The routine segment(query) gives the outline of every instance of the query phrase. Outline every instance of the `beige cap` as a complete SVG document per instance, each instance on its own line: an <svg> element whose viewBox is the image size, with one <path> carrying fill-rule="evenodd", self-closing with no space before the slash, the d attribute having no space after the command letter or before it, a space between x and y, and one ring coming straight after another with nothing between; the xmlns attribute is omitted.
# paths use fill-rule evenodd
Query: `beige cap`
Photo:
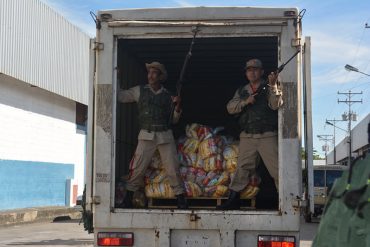
<svg viewBox="0 0 370 247"><path fill-rule="evenodd" d="M258 59L251 59L247 61L246 64L245 69L252 68L260 68L262 69L263 67L262 62Z"/></svg>
<svg viewBox="0 0 370 247"><path fill-rule="evenodd" d="M166 81L167 77L167 73L166 69L164 65L156 61L155 61L151 63L147 63L145 64L148 71L149 71L150 68L153 68L159 70L161 72L160 79L161 82Z"/></svg>

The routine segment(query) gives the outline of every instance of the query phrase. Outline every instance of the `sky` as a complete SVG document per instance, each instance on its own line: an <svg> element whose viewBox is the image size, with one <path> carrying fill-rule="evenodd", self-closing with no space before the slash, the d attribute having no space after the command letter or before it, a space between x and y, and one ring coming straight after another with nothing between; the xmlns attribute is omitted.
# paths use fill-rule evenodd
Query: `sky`
<svg viewBox="0 0 370 247"><path fill-rule="evenodd" d="M352 96L352 100L362 100L362 103L354 103L351 108L358 116L358 122L370 113L370 77L354 72L350 72L344 69L345 64L349 64L370 75L370 28L365 28L365 23L370 23L370 1L364 1L354 0L350 1L340 0L280 1L276 0L264 1L214 0L210 1L204 0L197 1L193 0L164 0L158 1L134 0L41 0L93 38L95 34L95 25L89 13L91 11L95 12L99 10L141 8L166 7L218 6L247 6L270 7L296 7L307 10L302 21L303 36L311 36L312 90L313 138L314 148L323 157L322 145L326 144L318 139L316 135L333 135L333 127L325 124L326 119L341 119L344 112L348 112L348 105L344 103L338 103L338 101L346 100L346 96L337 93L350 91L361 94ZM345 131L337 129L335 138L337 145L346 135ZM348 122L337 122L337 126L346 130ZM329 141L330 152L333 148L333 143ZM351 126L355 126L357 122L353 122Z"/></svg>

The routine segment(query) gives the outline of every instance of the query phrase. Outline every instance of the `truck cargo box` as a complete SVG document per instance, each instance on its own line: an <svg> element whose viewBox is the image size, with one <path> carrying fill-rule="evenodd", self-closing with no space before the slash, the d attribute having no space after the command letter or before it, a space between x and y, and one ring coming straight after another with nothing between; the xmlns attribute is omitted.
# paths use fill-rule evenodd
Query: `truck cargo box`
<svg viewBox="0 0 370 247"><path fill-rule="evenodd" d="M93 93L94 110L90 112L94 120L91 127L95 133L89 144L91 160L87 173L87 209L93 214L95 245L117 238L121 241L133 241L132 246L257 246L257 242L281 241L299 245L299 228L301 196L301 162L300 157L301 129L301 56L294 58L280 74L284 103L278 114L279 164L279 187L277 192L263 164L258 168L262 178L261 189L254 204L250 203L240 210L224 211L215 210L213 205L198 205L188 210L178 210L171 207L171 202L162 201L148 208L127 209L118 207L115 199L117 184L128 172L128 167L137 144L138 129L137 108L136 104L122 104L117 101L117 91L147 83L145 63L159 61L165 65L169 76L164 87L174 91L187 52L193 35L192 30L196 25L200 29L194 45L192 55L183 86L182 103L183 110L181 120L174 128L175 139L183 136L186 124L199 123L213 127L224 126L223 134L238 138L240 130L236 118L227 113L226 104L233 96L237 88L246 83L244 76L245 61L252 58L259 58L264 64L265 74L270 73L292 56L302 46L300 17L297 8L206 7L183 8L114 10L98 12L97 38L92 45L96 57Z"/></svg>

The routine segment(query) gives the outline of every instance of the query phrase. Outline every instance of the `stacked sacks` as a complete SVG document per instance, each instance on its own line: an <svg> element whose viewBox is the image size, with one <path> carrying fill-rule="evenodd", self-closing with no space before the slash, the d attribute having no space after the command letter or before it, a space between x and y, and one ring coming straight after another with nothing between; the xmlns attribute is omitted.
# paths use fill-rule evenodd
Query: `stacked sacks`
<svg viewBox="0 0 370 247"><path fill-rule="evenodd" d="M182 164L181 171L182 178L186 181L194 182L199 185L203 192L202 196L209 197L222 197L227 196L228 188L230 181L236 170L238 154L238 144L231 139L217 134L223 128L217 128L213 130L207 126L203 126L198 124L192 124L187 126L186 131L186 137L179 140L178 149L180 159ZM256 187L250 185L245 190L245 198L252 198L258 191Z"/></svg>
<svg viewBox="0 0 370 247"><path fill-rule="evenodd" d="M166 176L166 173L163 167L158 149L153 156L152 160L146 172L145 177L145 193L146 197L153 198L170 198L175 196L175 195L172 189Z"/></svg>
<svg viewBox="0 0 370 247"><path fill-rule="evenodd" d="M178 139L178 152L180 163L180 174L185 186L188 197L213 197L217 198L227 196L228 190L228 186L236 170L238 154L238 143L235 143L233 139L217 134L224 128L218 128L212 129L209 127L194 123L186 126L186 136ZM166 178L164 170L161 163L159 154L157 151L152 160L152 163L146 173L145 181L146 185L145 191L147 197L156 197L163 198L174 197L173 192ZM255 175L250 178L250 182L240 195L245 199L254 197L258 192L259 177Z"/></svg>
<svg viewBox="0 0 370 247"><path fill-rule="evenodd" d="M178 151L182 167L181 167L180 172L183 179L197 185L196 194L191 191L187 191L188 195L194 195L199 193L198 186L201 192L200 196L215 197L221 197L225 195L227 191L227 185L229 182L229 173L223 173L223 157L222 153L224 144L224 140L216 134L220 129L211 130L211 128L197 124L191 124L186 127L186 137L179 140L178 147Z"/></svg>

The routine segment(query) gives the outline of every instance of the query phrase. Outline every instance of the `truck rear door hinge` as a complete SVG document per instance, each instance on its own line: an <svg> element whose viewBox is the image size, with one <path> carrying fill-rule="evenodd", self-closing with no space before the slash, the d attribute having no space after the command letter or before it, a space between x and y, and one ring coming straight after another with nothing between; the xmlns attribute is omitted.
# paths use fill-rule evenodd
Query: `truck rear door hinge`
<svg viewBox="0 0 370 247"><path fill-rule="evenodd" d="M96 204L97 205L101 203L101 197L99 196L95 196L91 197L91 204Z"/></svg>
<svg viewBox="0 0 370 247"><path fill-rule="evenodd" d="M299 209L297 208L301 208L306 207L307 203L307 201L297 196L297 197L292 200L292 205L293 207Z"/></svg>
<svg viewBox="0 0 370 247"><path fill-rule="evenodd" d="M97 51L104 50L104 43L96 42L94 42L94 50L99 50Z"/></svg>
<svg viewBox="0 0 370 247"><path fill-rule="evenodd" d="M296 39L292 39L291 42L291 46L293 47L297 47L301 46L301 38L294 38Z"/></svg>
<svg viewBox="0 0 370 247"><path fill-rule="evenodd" d="M198 220L202 218L200 217L196 214L193 212L190 214L190 221L193 222L197 221Z"/></svg>

